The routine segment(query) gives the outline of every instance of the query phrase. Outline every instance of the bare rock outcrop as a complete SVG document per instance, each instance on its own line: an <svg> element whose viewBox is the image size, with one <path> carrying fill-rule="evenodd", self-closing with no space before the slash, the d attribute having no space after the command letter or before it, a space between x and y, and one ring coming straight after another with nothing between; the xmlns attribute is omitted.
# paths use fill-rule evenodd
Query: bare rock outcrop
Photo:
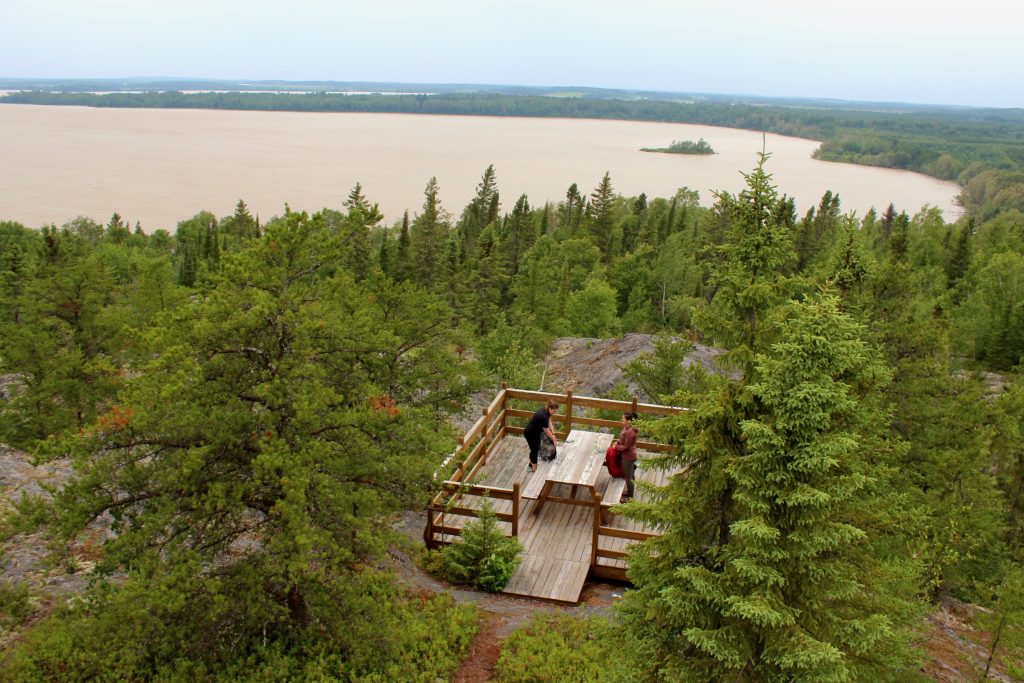
<svg viewBox="0 0 1024 683"><path fill-rule="evenodd" d="M615 339L560 338L555 341L547 360L544 389L562 391L571 390L576 394L592 396L606 395L620 381L625 381L627 388L645 401L654 398L641 395L640 389L624 378L622 368L640 356L654 351L653 335L637 333L631 333ZM700 344L694 344L694 348L683 361L682 368L698 363L711 372L722 373L714 359L725 352Z"/></svg>

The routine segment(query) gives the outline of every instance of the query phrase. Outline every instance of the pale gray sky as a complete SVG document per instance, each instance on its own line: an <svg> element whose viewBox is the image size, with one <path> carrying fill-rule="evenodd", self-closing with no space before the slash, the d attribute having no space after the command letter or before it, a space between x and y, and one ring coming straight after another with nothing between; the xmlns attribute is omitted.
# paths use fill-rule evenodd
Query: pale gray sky
<svg viewBox="0 0 1024 683"><path fill-rule="evenodd" d="M1024 6L1017 0L715 0L337 0L0 0L0 77L173 77L558 85L1009 107L1024 107L1024 91L1020 71L1024 61Z"/></svg>

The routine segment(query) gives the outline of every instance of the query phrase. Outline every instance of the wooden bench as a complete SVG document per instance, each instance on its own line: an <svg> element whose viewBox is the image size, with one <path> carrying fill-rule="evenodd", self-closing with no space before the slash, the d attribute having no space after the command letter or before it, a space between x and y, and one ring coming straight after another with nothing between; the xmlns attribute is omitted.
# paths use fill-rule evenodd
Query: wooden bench
<svg viewBox="0 0 1024 683"><path fill-rule="evenodd" d="M602 524L609 523L611 514L610 508L620 503L621 499L626 487L626 480L623 478L617 478L609 476L608 481L604 489L601 493L601 512Z"/></svg>
<svg viewBox="0 0 1024 683"><path fill-rule="evenodd" d="M601 503L603 507L610 507L619 504L626 487L626 480L622 478L609 477L609 481L602 493L602 498Z"/></svg>

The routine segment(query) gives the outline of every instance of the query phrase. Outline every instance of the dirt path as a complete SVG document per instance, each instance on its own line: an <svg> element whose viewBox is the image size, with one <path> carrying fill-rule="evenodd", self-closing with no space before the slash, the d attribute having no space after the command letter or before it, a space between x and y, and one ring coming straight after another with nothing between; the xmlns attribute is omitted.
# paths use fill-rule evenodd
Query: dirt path
<svg viewBox="0 0 1024 683"><path fill-rule="evenodd" d="M503 637L499 636L499 631L507 625L507 620L495 613L485 613L480 629L459 669L453 677L453 683L484 683L491 680L492 673L500 654Z"/></svg>
<svg viewBox="0 0 1024 683"><path fill-rule="evenodd" d="M606 612L623 592L624 586L607 583L589 583L584 586L579 605L563 605L509 595L487 593L456 587L438 580L421 570L401 548L391 549L390 556L400 581L421 591L449 594L458 601L475 603L481 615L480 629L453 681L457 683L484 683L490 680L504 640L508 636L538 612L570 612L579 616ZM397 527L413 544L422 544L422 514L404 513Z"/></svg>

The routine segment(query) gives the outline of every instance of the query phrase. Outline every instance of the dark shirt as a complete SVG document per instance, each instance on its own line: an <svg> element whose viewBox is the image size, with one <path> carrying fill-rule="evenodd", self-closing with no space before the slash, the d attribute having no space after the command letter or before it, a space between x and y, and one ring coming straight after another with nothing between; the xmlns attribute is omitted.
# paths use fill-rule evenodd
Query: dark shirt
<svg viewBox="0 0 1024 683"><path fill-rule="evenodd" d="M539 436L550 423L550 417L547 411L546 407L542 407L533 414L524 430L524 436Z"/></svg>

